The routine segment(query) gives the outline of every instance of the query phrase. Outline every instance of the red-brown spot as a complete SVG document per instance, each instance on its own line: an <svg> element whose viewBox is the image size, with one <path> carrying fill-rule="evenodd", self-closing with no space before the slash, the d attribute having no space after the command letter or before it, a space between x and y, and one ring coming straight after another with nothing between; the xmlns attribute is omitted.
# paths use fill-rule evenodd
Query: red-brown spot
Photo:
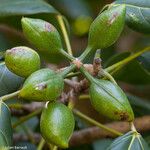
<svg viewBox="0 0 150 150"><path fill-rule="evenodd" d="M56 29L49 23L45 23L45 30L49 32L54 31Z"/></svg>
<svg viewBox="0 0 150 150"><path fill-rule="evenodd" d="M39 84L36 86L37 91L38 90L43 90L47 88L47 84L43 83Z"/></svg>
<svg viewBox="0 0 150 150"><path fill-rule="evenodd" d="M6 51L7 54L16 54L18 50L17 48L13 48L11 49Z"/></svg>
<svg viewBox="0 0 150 150"><path fill-rule="evenodd" d="M111 25L116 19L119 14L116 12L115 12L108 21L108 25Z"/></svg>
<svg viewBox="0 0 150 150"><path fill-rule="evenodd" d="M127 121L129 117L127 113L128 112L116 112L118 111L114 112L114 114L119 116L121 121Z"/></svg>

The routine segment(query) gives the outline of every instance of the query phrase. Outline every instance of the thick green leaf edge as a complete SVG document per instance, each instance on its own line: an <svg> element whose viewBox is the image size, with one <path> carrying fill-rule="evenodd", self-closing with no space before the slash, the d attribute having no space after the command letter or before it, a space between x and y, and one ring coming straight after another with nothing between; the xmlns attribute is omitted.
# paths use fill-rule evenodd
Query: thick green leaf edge
<svg viewBox="0 0 150 150"><path fill-rule="evenodd" d="M138 32L146 34L150 34L150 1L146 0L133 0L135 1L131 0L117 0L111 5L122 4L126 4L127 8L126 15L126 24L132 29Z"/></svg>
<svg viewBox="0 0 150 150"><path fill-rule="evenodd" d="M58 14L60 13L49 4L42 0L1 0L0 3L1 1L0 10L0 17L6 17L22 15L28 15L40 13L47 13ZM24 8L20 9L16 9L16 7L21 8L19 7L24 6ZM24 9L27 8L27 10Z"/></svg>
<svg viewBox="0 0 150 150"><path fill-rule="evenodd" d="M116 150L119 144L122 143L123 143L123 141L127 139L130 140L131 140L129 145L128 146L128 150L133 150L132 147L134 143L135 140L137 139L139 143L140 147L140 150L147 150L149 149L148 146L142 137L141 134L136 131L129 131L129 132L125 134L122 136L121 136L114 140L114 142L112 142L112 143L107 149L107 150L111 150L115 149ZM121 146L118 147L123 149L123 147L119 147ZM126 140L125 143L127 142Z"/></svg>
<svg viewBox="0 0 150 150"><path fill-rule="evenodd" d="M2 113L1 110L2 112L2 108L4 105L7 110L10 116L10 110L8 106L0 99L0 117ZM9 145L13 142L11 141L12 142L8 141L7 136L7 134L6 136L2 130L1 128L0 130L1 135L2 134L7 145L3 145L6 146L11 146ZM11 132L10 134L12 134ZM2 144L1 146L3 146ZM2 105L3 105L3 106L2 107ZM7 115L7 117L8 117L8 116ZM10 125L11 125L11 124L10 123Z"/></svg>

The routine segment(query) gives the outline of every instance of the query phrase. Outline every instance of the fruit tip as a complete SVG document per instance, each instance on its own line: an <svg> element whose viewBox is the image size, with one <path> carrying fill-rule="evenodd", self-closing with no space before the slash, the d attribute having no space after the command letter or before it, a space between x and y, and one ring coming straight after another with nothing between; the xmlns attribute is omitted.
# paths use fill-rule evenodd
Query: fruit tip
<svg viewBox="0 0 150 150"><path fill-rule="evenodd" d="M24 17L24 15L21 19L22 24L23 23L28 21L32 18Z"/></svg>
<svg viewBox="0 0 150 150"><path fill-rule="evenodd" d="M69 146L68 142L65 141L61 143L60 147L63 148L68 148Z"/></svg>

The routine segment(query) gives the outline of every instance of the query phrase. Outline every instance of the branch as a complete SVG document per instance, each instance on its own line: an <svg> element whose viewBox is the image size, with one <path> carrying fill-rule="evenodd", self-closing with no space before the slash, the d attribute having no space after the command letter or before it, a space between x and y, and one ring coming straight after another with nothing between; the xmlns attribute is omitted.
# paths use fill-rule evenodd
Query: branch
<svg viewBox="0 0 150 150"><path fill-rule="evenodd" d="M75 109L73 110L74 114L75 114L82 119L85 119L83 120L87 121L93 125L94 125L100 128L112 133L118 136L124 135L120 132L118 132L118 131L108 127L104 125L99 122L98 122L95 120L85 115L81 112Z"/></svg>
<svg viewBox="0 0 150 150"><path fill-rule="evenodd" d="M15 128L19 125L32 118L35 116L36 116L41 113L42 109L37 109L37 110L25 116L19 118L18 121L15 122L12 126L12 128Z"/></svg>
<svg viewBox="0 0 150 150"><path fill-rule="evenodd" d="M13 28L8 26L5 24L1 24L0 27L0 32L3 33L7 34L8 35L12 35L10 34L17 36L22 39L24 40L25 38L23 34L21 34L23 33Z"/></svg>
<svg viewBox="0 0 150 150"><path fill-rule="evenodd" d="M12 104L8 104L9 107L11 111L11 114L14 116L23 116L33 112L37 110L38 109L42 108L44 106L44 102L31 102L33 103L21 104L16 104L18 103Z"/></svg>
<svg viewBox="0 0 150 150"><path fill-rule="evenodd" d="M92 142L98 139L106 138L110 137L112 138L116 137L115 135L107 131L105 131L97 127L89 127L91 128L87 128L80 131L75 131L72 137L71 138L70 142L70 146L76 146L84 144L87 144ZM135 119L134 124L138 132L142 132L150 130L150 114L149 116L145 116L141 117ZM115 122L107 124L106 125L107 127L112 128L120 132L125 133L129 131L130 130L130 126L128 122Z"/></svg>
<svg viewBox="0 0 150 150"><path fill-rule="evenodd" d="M79 145L92 143L94 141L98 139L106 138L111 137L109 138L113 138L117 137L113 134L109 132L103 130L97 127L91 127L79 131L75 131L70 140L70 146L77 146ZM141 117L135 119L134 123L136 128L138 132L142 132L150 130L150 114L149 116L145 116ZM111 123L105 124L107 127L112 128L120 132L126 133L127 132L130 130L130 126L128 122L115 122ZM14 143L20 141L28 141L28 137L26 135L22 134L15 134L13 135ZM34 133L33 136L35 140L36 144L37 142L38 144L41 139L41 135L37 133Z"/></svg>
<svg viewBox="0 0 150 150"><path fill-rule="evenodd" d="M28 141L29 140L27 135L19 133L15 133L14 135L13 133L13 142L14 144L18 142L19 141ZM39 143L42 137L39 133L34 133L33 136L34 140L36 144Z"/></svg>

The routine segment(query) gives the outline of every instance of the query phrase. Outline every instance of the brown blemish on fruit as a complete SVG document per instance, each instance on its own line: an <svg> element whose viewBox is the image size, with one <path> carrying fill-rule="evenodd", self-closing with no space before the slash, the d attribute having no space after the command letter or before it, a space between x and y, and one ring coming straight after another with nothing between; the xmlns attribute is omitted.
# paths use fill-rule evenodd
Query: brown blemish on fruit
<svg viewBox="0 0 150 150"><path fill-rule="evenodd" d="M15 54L19 52L19 51L23 51L21 50L23 49L13 48L6 51L7 54Z"/></svg>
<svg viewBox="0 0 150 150"><path fill-rule="evenodd" d="M17 50L16 48L13 48L8 50L5 52L8 54L15 54Z"/></svg>
<svg viewBox="0 0 150 150"><path fill-rule="evenodd" d="M36 87L36 90L43 90L47 88L47 84L43 83L40 84L39 83Z"/></svg>
<svg viewBox="0 0 150 150"><path fill-rule="evenodd" d="M45 23L45 30L49 32L54 31L55 31L55 28L49 23Z"/></svg>
<svg viewBox="0 0 150 150"><path fill-rule="evenodd" d="M129 117L127 113L125 112L116 112L118 111L114 112L114 114L119 116L121 121L127 121Z"/></svg>
<svg viewBox="0 0 150 150"><path fill-rule="evenodd" d="M115 12L108 21L108 25L111 25L116 19L119 14L116 12Z"/></svg>

